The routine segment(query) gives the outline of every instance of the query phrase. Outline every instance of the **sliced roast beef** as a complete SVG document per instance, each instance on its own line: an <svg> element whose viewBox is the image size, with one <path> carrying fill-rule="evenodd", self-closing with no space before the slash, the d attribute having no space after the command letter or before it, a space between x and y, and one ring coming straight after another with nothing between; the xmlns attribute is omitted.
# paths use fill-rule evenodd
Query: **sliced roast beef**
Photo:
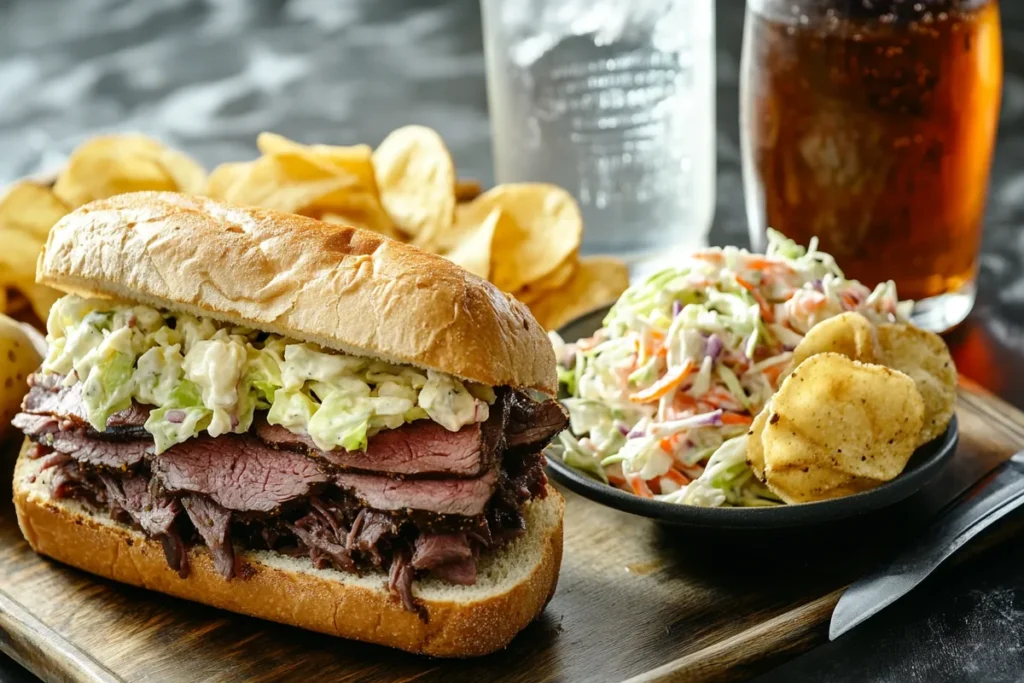
<svg viewBox="0 0 1024 683"><path fill-rule="evenodd" d="M422 605L418 604L412 594L412 583L415 573L410 561L410 555L408 549L400 546L393 554L389 574L389 589L392 595L400 599L405 609L419 613L422 619L427 617Z"/></svg>
<svg viewBox="0 0 1024 683"><path fill-rule="evenodd" d="M494 491L497 480L497 472L493 469L480 477L468 479L393 479L385 476L344 472L334 475L335 483L352 494L368 506L380 510L419 510L449 515L475 516L481 514Z"/></svg>
<svg viewBox="0 0 1024 683"><path fill-rule="evenodd" d="M121 513L125 513L150 537L160 539L169 566L176 570L181 578L187 578L189 569L187 552L175 523L176 517L181 510L180 503L175 498L152 492L148 477L131 473L116 477L100 472L99 477L106 489L108 506L112 517L118 519Z"/></svg>
<svg viewBox="0 0 1024 683"><path fill-rule="evenodd" d="M231 513L204 495L183 495L180 500L193 525L202 537L210 551L215 567L219 573L227 579L234 577L234 547L229 537Z"/></svg>
<svg viewBox="0 0 1024 683"><path fill-rule="evenodd" d="M177 572L180 578L184 579L188 577L190 570L188 551L184 543L176 526L172 526L168 533L159 537L167 561L170 568Z"/></svg>
<svg viewBox="0 0 1024 683"><path fill-rule="evenodd" d="M362 508L353 522L345 543L348 548L365 554L378 566L382 564L383 560L378 543L385 535L397 533L397 526L393 517L385 513Z"/></svg>
<svg viewBox="0 0 1024 683"><path fill-rule="evenodd" d="M411 562L415 569L433 569L442 565L465 560L474 557L465 533L446 534L428 533L422 533L417 537Z"/></svg>
<svg viewBox="0 0 1024 683"><path fill-rule="evenodd" d="M270 449L259 440L247 435L224 435L217 437L201 436L172 447L152 460L151 469L164 488L174 492L204 493L226 509L238 511L269 512L283 504L308 496L315 485L327 482L327 476L320 471L315 460L298 453Z"/></svg>
<svg viewBox="0 0 1024 683"><path fill-rule="evenodd" d="M131 518L147 535L156 536L167 534L181 509L179 502L173 497L155 494L151 491L149 479L142 475L129 473L119 477L114 477L106 473L99 473L98 476L106 488L108 504L112 510L119 509L127 513Z"/></svg>
<svg viewBox="0 0 1024 683"><path fill-rule="evenodd" d="M338 537L322 517L312 512L293 524L286 525L295 534L310 551L311 560L319 569L332 565L350 572L356 572L356 566L347 548L343 545L344 537Z"/></svg>
<svg viewBox="0 0 1024 683"><path fill-rule="evenodd" d="M449 582L465 585L472 585L476 578L476 566L475 555L466 533L440 534L426 532L419 535L416 540L414 553L411 562L414 568L420 570L430 570L431 574Z"/></svg>
<svg viewBox="0 0 1024 683"><path fill-rule="evenodd" d="M71 457L63 453L53 452L43 458L38 471L44 471L51 468L63 465L71 461Z"/></svg>
<svg viewBox="0 0 1024 683"><path fill-rule="evenodd" d="M134 428L139 431L149 418L152 407L133 402L130 407L112 414L107 421L107 429L123 429ZM143 429L142 434L149 436Z"/></svg>
<svg viewBox="0 0 1024 683"><path fill-rule="evenodd" d="M21 412L15 415L11 422L12 426L21 431L29 438L51 434L60 431L60 423L58 419L48 415L37 415Z"/></svg>
<svg viewBox="0 0 1024 683"><path fill-rule="evenodd" d="M29 382L31 387L23 400L22 409L25 413L37 415L48 415L84 426L88 424L87 410L82 398L82 382L77 382L69 387L62 386L63 376L54 374L37 374L31 376ZM106 431L97 433L105 436L109 430L114 436L120 436L119 431L126 430L143 437L147 435L139 430L149 417L150 407L133 403L130 407L115 413L108 418Z"/></svg>
<svg viewBox="0 0 1024 683"><path fill-rule="evenodd" d="M371 437L365 451L350 451L340 448L325 451L318 449L309 435L295 434L283 427L259 420L256 425L256 435L270 446L300 451L320 457L337 467L378 473L416 476L445 475L460 477L478 477L490 469L496 460L504 429L507 398L503 392L492 407L487 421L468 425L454 433L429 420L419 420L395 429L383 431Z"/></svg>
<svg viewBox="0 0 1024 683"><path fill-rule="evenodd" d="M93 507L105 504L106 500L106 495L102 484L89 475L87 471L75 461L71 460L54 464L49 486L51 496L58 499L73 499Z"/></svg>
<svg viewBox="0 0 1024 683"><path fill-rule="evenodd" d="M509 448L524 446L544 446L556 435L568 426L568 416L563 406L557 400L536 401L521 392L515 392L511 399L506 435L506 443Z"/></svg>
<svg viewBox="0 0 1024 683"><path fill-rule="evenodd" d="M565 425L565 414L557 404L540 403L523 394L500 389L487 421L453 432L425 419L373 436L365 452L319 451L311 441L258 418L250 434L194 437L156 456L151 437L143 428L150 409L136 405L111 417L104 432L97 433L86 423L80 384L64 388L58 375L37 376L14 424L39 444L54 497L76 499L160 540L169 565L183 577L189 572L188 548L195 543L207 544L217 570L226 578L234 576L235 548L270 549L298 557L307 556L315 567L357 572L375 565L389 571L389 588L406 608L427 616L411 592L414 577L428 575L455 583L470 584L476 580L476 558L482 549L499 547L524 530L522 503L545 493L541 446ZM191 524L181 521L183 508Z"/></svg>
<svg viewBox="0 0 1024 683"><path fill-rule="evenodd" d="M69 429L61 429L61 421L52 416L18 413L12 421L13 425L22 431L32 440L50 447L59 452L70 455L79 461L102 467L124 469L133 467L142 461L154 449L150 440L119 440L115 441L93 438L84 427L73 426Z"/></svg>
<svg viewBox="0 0 1024 683"><path fill-rule="evenodd" d="M415 475L444 474L467 477L479 476L493 460L493 447L489 452L484 444L481 426L479 422L452 433L438 424L425 419L395 429L382 431L370 438L366 451L348 451L341 448L325 451L318 449L308 435L298 435L281 426L260 422L256 429L257 436L271 446L304 452L322 458L336 467L388 474Z"/></svg>

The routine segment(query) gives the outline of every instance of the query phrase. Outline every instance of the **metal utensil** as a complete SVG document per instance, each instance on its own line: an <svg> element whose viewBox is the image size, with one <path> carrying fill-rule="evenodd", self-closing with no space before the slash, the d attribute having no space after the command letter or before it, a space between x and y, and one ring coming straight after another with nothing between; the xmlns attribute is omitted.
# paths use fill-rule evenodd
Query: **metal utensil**
<svg viewBox="0 0 1024 683"><path fill-rule="evenodd" d="M853 583L841 597L834 610L830 624L829 639L833 640L869 618L907 593L920 583L937 567L970 540L1024 503L1024 450L989 473L949 506L907 547L889 564Z"/></svg>

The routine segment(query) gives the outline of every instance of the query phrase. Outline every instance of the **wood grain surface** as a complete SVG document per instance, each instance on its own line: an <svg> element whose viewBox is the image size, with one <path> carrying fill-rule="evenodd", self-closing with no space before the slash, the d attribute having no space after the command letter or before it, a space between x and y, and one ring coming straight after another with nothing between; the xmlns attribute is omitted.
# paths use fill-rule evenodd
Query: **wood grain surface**
<svg viewBox="0 0 1024 683"><path fill-rule="evenodd" d="M896 507L850 523L782 535L700 535L615 511L563 490L567 500L565 557L559 589L544 614L500 653L471 661L433 660L263 622L99 579L35 555L19 535L7 486L0 509L0 647L47 681L244 681L312 680L347 681L668 681L719 681L744 679L824 640L829 615L844 586L868 569L953 496L1024 445L1024 415L965 380L959 393L960 446L948 469L921 493ZM6 445L3 466L9 473L18 444Z"/></svg>

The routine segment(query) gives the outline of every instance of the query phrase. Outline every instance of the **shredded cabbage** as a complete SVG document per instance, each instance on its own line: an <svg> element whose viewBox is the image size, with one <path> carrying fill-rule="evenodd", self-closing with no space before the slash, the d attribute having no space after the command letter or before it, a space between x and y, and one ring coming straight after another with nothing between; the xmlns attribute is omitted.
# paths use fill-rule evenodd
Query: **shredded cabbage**
<svg viewBox="0 0 1024 683"><path fill-rule="evenodd" d="M875 323L905 321L911 303L898 301L894 284L888 281L871 290L857 281L846 279L832 257L818 250L814 240L807 249L771 230L765 256L732 247L706 249L684 257L678 266L662 270L628 289L609 312L596 335L569 345L552 332L560 382L567 399L571 432L550 447L571 466L628 491L670 502L706 506L775 504L778 500L753 476L745 462L746 433L753 416L759 412L788 371L793 349L815 323L847 311L856 311Z"/></svg>
<svg viewBox="0 0 1024 683"><path fill-rule="evenodd" d="M133 400L154 407L144 427L153 435L157 453L206 431L212 436L248 432L257 410L267 410L267 420L300 434L308 434L319 448L365 449L369 437L381 430L397 428L415 420L430 419L453 431L487 418L495 396L493 389L437 372L322 349L317 346L209 319L126 303L68 295L54 303L48 321L49 350L42 372L63 374L66 386L82 383L82 394L90 425L102 432L110 415L131 405Z"/></svg>

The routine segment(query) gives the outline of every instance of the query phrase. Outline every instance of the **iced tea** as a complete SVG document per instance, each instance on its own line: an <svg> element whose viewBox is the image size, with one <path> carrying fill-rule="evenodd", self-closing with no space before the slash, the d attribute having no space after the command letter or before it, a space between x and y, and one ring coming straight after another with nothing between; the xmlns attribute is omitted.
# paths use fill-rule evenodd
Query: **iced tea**
<svg viewBox="0 0 1024 683"><path fill-rule="evenodd" d="M749 217L756 241L768 225L805 244L816 235L825 251L831 252L848 275L870 283L894 278L902 298L925 299L955 292L971 297L961 319L973 302L973 289L1002 82L1002 61L999 12L996 0L872 0L751 0L745 37L741 113L744 138L744 168Z"/></svg>

